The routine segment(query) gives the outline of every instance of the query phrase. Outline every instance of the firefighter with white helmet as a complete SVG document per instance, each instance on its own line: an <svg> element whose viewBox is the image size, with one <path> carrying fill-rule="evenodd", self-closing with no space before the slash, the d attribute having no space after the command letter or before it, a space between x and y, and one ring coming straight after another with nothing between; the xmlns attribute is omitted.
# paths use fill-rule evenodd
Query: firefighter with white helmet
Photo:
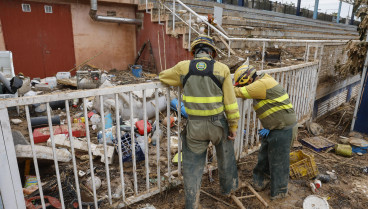
<svg viewBox="0 0 368 209"><path fill-rule="evenodd" d="M160 73L159 77L161 82L173 86L182 86L183 90L183 99L185 110L188 115L187 125L182 134L183 160L183 171L186 208L199 208L199 198L202 175L205 164L209 142L216 146L216 152L218 165L220 189L223 194L229 194L238 188L238 176L234 150L233 140L235 139L239 115L238 107L232 84L229 68L225 65L214 60L216 56L216 48L212 38L205 35L200 35L195 39L191 45L191 52L195 59L191 60L181 61L173 67Z"/></svg>
<svg viewBox="0 0 368 209"><path fill-rule="evenodd" d="M265 189L269 182L271 189L271 199L275 199L285 197L287 193L288 180L289 176L289 160L290 146L296 126L296 115L293 106L290 101L289 97L285 90L276 80L266 73L257 74L255 67L251 65L246 64L239 67L234 74L234 90L237 97L248 99L254 99L254 109L264 129L259 130L259 134L262 138L261 145L258 156L258 162L253 171L253 184L256 190L261 191Z"/></svg>

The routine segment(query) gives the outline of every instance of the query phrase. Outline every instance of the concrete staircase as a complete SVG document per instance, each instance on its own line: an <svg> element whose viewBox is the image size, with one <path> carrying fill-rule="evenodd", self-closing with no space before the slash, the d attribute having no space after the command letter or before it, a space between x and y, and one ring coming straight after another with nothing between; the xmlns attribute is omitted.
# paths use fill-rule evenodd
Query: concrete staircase
<svg viewBox="0 0 368 209"><path fill-rule="evenodd" d="M222 26L230 37L256 38L283 39L342 40L358 39L358 34L356 26L340 24L311 19L302 17L269 11L259 10L231 5L221 4L213 2L194 0L182 0L186 5L199 14L205 16L214 12L214 6L223 7L223 19ZM160 19L161 23L165 24L166 33L178 37L182 37L183 41L183 48L187 49L190 42L189 37L189 27L176 17L175 20L175 31L172 27L172 16L171 12L163 8L159 9L160 5L159 2L149 2L147 7L151 15L151 22L159 22L159 10L160 12ZM176 3L176 11L184 21L189 22L189 12L182 9L180 4ZM231 49L239 49L244 47L245 41L234 41L231 45ZM225 44L220 39L216 39L218 45L220 49L227 48ZM138 11L146 12L146 4L145 3L138 6ZM173 4L172 0L166 0L165 5L172 9ZM191 40L197 36L192 29ZM216 32L212 32L210 36L217 36ZM198 18L192 16L192 22ZM305 42L298 45L305 45Z"/></svg>

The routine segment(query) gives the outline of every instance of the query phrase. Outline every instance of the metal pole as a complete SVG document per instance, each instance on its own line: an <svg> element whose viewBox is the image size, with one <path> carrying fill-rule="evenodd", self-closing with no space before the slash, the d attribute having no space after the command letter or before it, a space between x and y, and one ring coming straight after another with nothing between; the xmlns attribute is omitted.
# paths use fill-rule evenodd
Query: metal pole
<svg viewBox="0 0 368 209"><path fill-rule="evenodd" d="M228 53L228 57L230 57L231 43L230 39L229 41Z"/></svg>
<svg viewBox="0 0 368 209"><path fill-rule="evenodd" d="M172 11L173 15L173 21L172 19L173 23L173 32L175 29L175 5L176 1L174 0L173 1L173 13Z"/></svg>
<svg viewBox="0 0 368 209"><path fill-rule="evenodd" d="M353 6L351 16L350 25L353 25L354 23L354 4Z"/></svg>
<svg viewBox="0 0 368 209"><path fill-rule="evenodd" d="M192 15L193 14L189 13L189 27L188 42L188 49L190 52L191 48L191 43L190 45L191 41L191 28L192 28L191 24L192 20Z"/></svg>
<svg viewBox="0 0 368 209"><path fill-rule="evenodd" d="M301 0L298 0L297 4L297 8L296 15L299 16L300 16L300 10Z"/></svg>
<svg viewBox="0 0 368 209"><path fill-rule="evenodd" d="M264 67L264 63L265 49L265 42L263 42L262 49L262 65L261 69L262 71Z"/></svg>
<svg viewBox="0 0 368 209"><path fill-rule="evenodd" d="M318 14L318 10L319 0L315 0L315 4L314 8L313 19L317 19Z"/></svg>
<svg viewBox="0 0 368 209"><path fill-rule="evenodd" d="M356 119L359 106L361 100L361 96L364 85L365 78L366 76L368 61L368 51L367 49L367 53L363 69L361 80L360 86L360 90L359 90L357 98L355 107L354 114L352 122L351 129L352 131L354 128ZM366 37L366 44L368 41L368 34Z"/></svg>
<svg viewBox="0 0 368 209"><path fill-rule="evenodd" d="M339 23L341 10L342 4L342 0L340 0L338 12L336 22Z"/></svg>

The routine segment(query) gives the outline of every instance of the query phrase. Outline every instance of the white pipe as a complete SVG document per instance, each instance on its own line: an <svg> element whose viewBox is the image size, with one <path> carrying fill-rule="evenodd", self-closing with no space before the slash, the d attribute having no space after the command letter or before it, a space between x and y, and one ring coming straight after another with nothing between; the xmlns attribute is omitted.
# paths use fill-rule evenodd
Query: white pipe
<svg viewBox="0 0 368 209"><path fill-rule="evenodd" d="M113 17L97 15L97 0L92 0L90 1L91 5L91 8L89 14L91 18L95 21L107 22L118 23L129 24L142 25L142 20L137 19L133 19L118 17Z"/></svg>

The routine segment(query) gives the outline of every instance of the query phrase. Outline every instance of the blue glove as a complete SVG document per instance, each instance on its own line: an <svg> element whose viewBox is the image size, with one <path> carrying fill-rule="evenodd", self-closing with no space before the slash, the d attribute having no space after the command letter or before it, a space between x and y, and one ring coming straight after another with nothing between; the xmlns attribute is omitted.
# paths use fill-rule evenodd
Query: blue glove
<svg viewBox="0 0 368 209"><path fill-rule="evenodd" d="M269 135L270 131L269 129L260 129L258 132L259 136L261 136L263 138L267 137Z"/></svg>

